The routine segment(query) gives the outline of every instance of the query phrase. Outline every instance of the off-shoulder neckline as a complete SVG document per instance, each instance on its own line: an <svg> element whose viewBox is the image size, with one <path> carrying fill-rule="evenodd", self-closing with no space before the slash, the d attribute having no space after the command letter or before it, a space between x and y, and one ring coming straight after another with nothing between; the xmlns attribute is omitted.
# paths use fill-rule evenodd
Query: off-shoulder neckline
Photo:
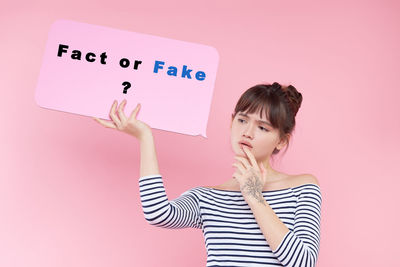
<svg viewBox="0 0 400 267"><path fill-rule="evenodd" d="M283 191L291 189L293 189L301 187L308 185L313 185L319 188L317 189L321 189L320 188L318 184L310 183L305 183L300 185L292 187L291 187L280 189L272 190L262 191L262 193L271 193L276 192ZM212 190L226 192L241 193L241 191L229 190L222 189L218 189L210 187L205 187L203 186L202 188L210 189Z"/></svg>

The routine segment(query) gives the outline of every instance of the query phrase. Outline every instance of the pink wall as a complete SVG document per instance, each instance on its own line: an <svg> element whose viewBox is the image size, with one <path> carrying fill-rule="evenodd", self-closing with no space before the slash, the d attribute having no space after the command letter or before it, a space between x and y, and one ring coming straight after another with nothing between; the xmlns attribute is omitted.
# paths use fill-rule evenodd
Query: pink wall
<svg viewBox="0 0 400 267"><path fill-rule="evenodd" d="M54 20L62 18L208 45L218 48L220 61L207 132L208 139L154 130L160 168L169 198L173 199L190 187L217 185L230 178L234 171L231 165L234 161L229 138L230 115L241 93L256 83L277 81L284 84L291 83L303 94L304 100L297 116L297 128L288 153L274 165L277 170L293 174L312 173L319 179L323 195L320 251L317 266L400 266L397 255L399 186L399 145L400 127L399 90L400 4L396 1L332 1L326 4L318 1L209 1L74 1L53 1L3 2L0 11L0 85L3 95L0 99L1 106L0 157L0 266L8 267L133 266L206 266L206 253L201 230L190 229L172 230L152 227L144 219L139 200L138 182L139 172L139 143L132 137L101 126L90 118L38 107L34 101L34 94L49 27Z"/></svg>

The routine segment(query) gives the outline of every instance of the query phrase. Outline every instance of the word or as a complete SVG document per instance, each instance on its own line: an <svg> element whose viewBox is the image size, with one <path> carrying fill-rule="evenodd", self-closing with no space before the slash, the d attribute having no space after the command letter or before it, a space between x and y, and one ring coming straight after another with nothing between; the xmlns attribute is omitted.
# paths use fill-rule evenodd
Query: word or
<svg viewBox="0 0 400 267"><path fill-rule="evenodd" d="M122 58L119 63L121 67L126 68L130 65L130 61L128 59L124 58ZM143 63L142 62L142 61L135 60L134 65L133 69L134 68L136 71L138 68L139 64Z"/></svg>
<svg viewBox="0 0 400 267"><path fill-rule="evenodd" d="M192 79L190 75L191 69L187 69L187 65L183 65L182 74L181 73L181 78L185 78ZM165 62L156 60L155 63L153 71L154 73L158 73L159 68L160 69L163 69L163 64L164 66ZM167 74L171 76L177 76L178 69L174 66L169 66L168 69ZM205 79L205 74L203 71L200 71L196 72L195 76L197 80L201 81Z"/></svg>

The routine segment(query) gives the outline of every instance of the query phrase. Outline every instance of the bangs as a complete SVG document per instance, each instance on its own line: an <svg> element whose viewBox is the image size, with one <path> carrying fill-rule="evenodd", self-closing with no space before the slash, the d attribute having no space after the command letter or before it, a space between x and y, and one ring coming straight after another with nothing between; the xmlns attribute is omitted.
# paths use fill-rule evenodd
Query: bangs
<svg viewBox="0 0 400 267"><path fill-rule="evenodd" d="M286 115L285 109L281 105L279 98L275 95L270 93L270 91L264 88L260 87L254 87L253 90L249 90L242 95L237 104L235 111L235 113L241 112L253 114L254 113L259 114L261 119L263 114L275 129L280 127L284 118L281 118L282 115Z"/></svg>

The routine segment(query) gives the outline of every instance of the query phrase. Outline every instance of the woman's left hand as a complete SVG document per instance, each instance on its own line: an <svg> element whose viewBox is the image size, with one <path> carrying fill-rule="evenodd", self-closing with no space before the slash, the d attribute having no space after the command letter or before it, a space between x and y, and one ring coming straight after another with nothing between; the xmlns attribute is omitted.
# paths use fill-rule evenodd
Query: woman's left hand
<svg viewBox="0 0 400 267"><path fill-rule="evenodd" d="M265 168L262 163L258 164L254 156L249 149L245 146L242 147L247 157L235 156L235 158L240 162L232 164L232 165L237 167L237 169L233 175L233 178L235 178L239 184L243 196L246 200L251 197L263 203L264 199L262 193L263 189L266 179L267 172Z"/></svg>

